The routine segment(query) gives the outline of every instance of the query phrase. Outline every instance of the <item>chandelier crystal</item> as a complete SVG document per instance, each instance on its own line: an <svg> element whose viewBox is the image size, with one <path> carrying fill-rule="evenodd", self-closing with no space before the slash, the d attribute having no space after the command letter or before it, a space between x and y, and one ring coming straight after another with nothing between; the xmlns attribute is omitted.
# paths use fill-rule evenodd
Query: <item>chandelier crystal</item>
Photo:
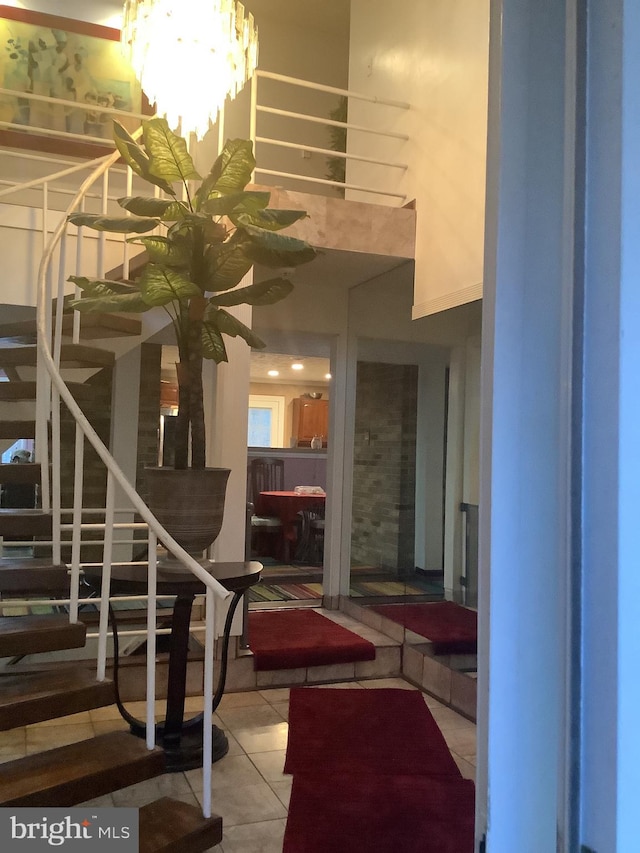
<svg viewBox="0 0 640 853"><path fill-rule="evenodd" d="M234 98L251 77L257 65L258 34L252 13L245 14L244 5L236 0L125 0L121 38L123 51L129 60L150 103L155 104L158 114L165 115L172 129L180 126L183 137L192 131L201 139L216 120L227 96Z"/></svg>

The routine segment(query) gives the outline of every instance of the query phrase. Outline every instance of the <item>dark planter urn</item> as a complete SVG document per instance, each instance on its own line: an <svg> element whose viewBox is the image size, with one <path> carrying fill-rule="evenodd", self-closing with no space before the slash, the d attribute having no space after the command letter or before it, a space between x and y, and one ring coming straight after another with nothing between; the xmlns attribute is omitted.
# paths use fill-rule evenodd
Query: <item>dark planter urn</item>
<svg viewBox="0 0 640 853"><path fill-rule="evenodd" d="M178 543L198 561L202 561L203 553L216 539L222 526L226 489L230 470L222 468L189 469L179 470L166 467L145 469L148 489L148 505L158 520Z"/></svg>

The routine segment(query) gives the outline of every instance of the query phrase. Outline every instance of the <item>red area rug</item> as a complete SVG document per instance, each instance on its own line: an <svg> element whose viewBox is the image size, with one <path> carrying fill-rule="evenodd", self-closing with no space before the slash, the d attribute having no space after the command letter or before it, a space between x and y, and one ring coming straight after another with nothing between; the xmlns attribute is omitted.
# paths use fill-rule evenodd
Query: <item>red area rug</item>
<svg viewBox="0 0 640 853"><path fill-rule="evenodd" d="M384 776L372 774L356 777L347 775L333 776L299 774L294 778L282 853L358 853L363 850L378 853L472 853L474 846L474 782L460 778L432 778L424 776Z"/></svg>
<svg viewBox="0 0 640 853"><path fill-rule="evenodd" d="M364 689L294 688L290 693L289 732L285 769L294 778L282 853L355 853L362 850L378 853L472 853L474 845L474 782L463 779L420 692L395 689Z"/></svg>
<svg viewBox="0 0 640 853"><path fill-rule="evenodd" d="M439 729L419 691L396 689L358 689L296 688L291 690L289 709L289 734L284 772L295 774L351 774L408 775L429 773L434 776L450 776L461 778L460 772Z"/></svg>
<svg viewBox="0 0 640 853"><path fill-rule="evenodd" d="M255 670L279 670L371 660L375 659L375 645L311 609L294 610L250 611L249 616L249 645L253 653Z"/></svg>
<svg viewBox="0 0 640 853"><path fill-rule="evenodd" d="M434 654L460 654L477 652L477 613L450 601L387 605L374 605L370 609L422 636L432 642Z"/></svg>

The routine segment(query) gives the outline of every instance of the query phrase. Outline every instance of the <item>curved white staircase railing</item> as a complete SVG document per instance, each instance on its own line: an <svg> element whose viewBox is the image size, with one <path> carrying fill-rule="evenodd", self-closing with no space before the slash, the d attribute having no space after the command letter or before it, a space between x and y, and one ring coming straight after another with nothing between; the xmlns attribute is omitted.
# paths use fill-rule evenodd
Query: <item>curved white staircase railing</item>
<svg viewBox="0 0 640 853"><path fill-rule="evenodd" d="M75 270L68 269L67 249L70 239L76 239L75 261L87 274L82 233L66 221L69 214L80 207L89 190L102 178L101 207L106 212L108 205L108 172L119 157L118 152L100 160L92 173L86 178L54 230L44 249L38 276L37 335L36 460L42 464L42 510L51 511L53 523L53 562L60 563L63 543L63 509L61 501L61 443L60 402L75 420L74 475L71 550L71 573L70 620L77 621L80 603L81 551L83 532L87 527L103 529L102 552L102 584L99 602L100 609L97 663L97 679L105 680L109 628L108 611L116 518L115 496L116 488L148 528L147 654L147 746L152 750L155 740L154 700L155 696L156 618L156 545L158 541L206 587L204 730L205 734L204 755L211 755L211 724L213 683L215 599L226 600L231 594L181 547L160 524L124 473L76 401L60 371L63 310L57 310L54 318L51 307L56 297L58 307L63 305L68 275ZM84 441L91 445L106 469L106 492L103 522L84 522L83 493ZM205 818L210 816L210 760L203 763L205 791L203 799ZM96 277L104 276L104 238L96 254ZM127 270L127 244L123 242L124 266ZM140 524L125 524L116 527L140 527ZM129 174L127 184L131 186L133 176ZM74 340L79 336L76 322Z"/></svg>

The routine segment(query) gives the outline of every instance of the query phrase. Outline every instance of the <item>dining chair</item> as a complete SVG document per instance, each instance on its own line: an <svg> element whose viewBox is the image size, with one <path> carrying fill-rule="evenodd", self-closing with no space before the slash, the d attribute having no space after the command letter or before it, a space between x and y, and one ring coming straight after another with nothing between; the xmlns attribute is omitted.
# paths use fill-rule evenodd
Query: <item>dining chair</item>
<svg viewBox="0 0 640 853"><path fill-rule="evenodd" d="M248 470L248 499L255 506L261 491L281 491L284 487L284 459L272 457L257 457L251 460ZM262 553L265 536L272 540L282 535L282 522L278 517L258 515L254 513L251 517L251 548L254 553ZM271 555L274 549L272 544L268 549Z"/></svg>

